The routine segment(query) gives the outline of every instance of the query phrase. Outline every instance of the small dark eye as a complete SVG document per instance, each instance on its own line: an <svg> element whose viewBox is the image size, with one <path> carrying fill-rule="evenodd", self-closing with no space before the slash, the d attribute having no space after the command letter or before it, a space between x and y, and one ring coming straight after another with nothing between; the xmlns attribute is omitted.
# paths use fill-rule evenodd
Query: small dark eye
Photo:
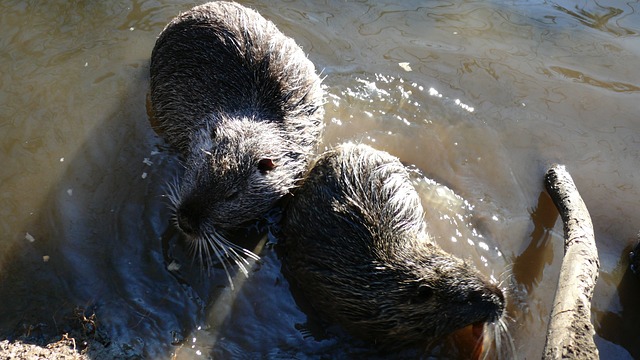
<svg viewBox="0 0 640 360"><path fill-rule="evenodd" d="M418 294L417 292L418 297L423 298L421 299L426 299L430 298L433 294L433 289L428 286L424 285L420 285L418 288Z"/></svg>
<svg viewBox="0 0 640 360"><path fill-rule="evenodd" d="M239 191L234 189L232 190L231 190L226 193L225 200L229 201L237 198L239 194Z"/></svg>
<svg viewBox="0 0 640 360"><path fill-rule="evenodd" d="M409 297L409 304L414 305L419 304L423 304L428 301L433 295L433 289L426 285L419 285L417 288L415 293Z"/></svg>
<svg viewBox="0 0 640 360"><path fill-rule="evenodd" d="M272 159L266 158L264 158L258 161L258 169L263 173L273 170L276 166Z"/></svg>

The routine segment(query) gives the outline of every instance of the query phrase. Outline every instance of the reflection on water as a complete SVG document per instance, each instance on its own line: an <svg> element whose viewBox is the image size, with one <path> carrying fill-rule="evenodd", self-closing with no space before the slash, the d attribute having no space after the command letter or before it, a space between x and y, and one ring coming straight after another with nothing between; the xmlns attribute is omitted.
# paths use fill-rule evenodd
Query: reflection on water
<svg viewBox="0 0 640 360"><path fill-rule="evenodd" d="M535 286L539 285L543 270L552 263L554 257L553 248L549 242L553 240L550 232L558 220L559 214L553 202L546 192L541 192L538 200L538 204L531 214L534 228L530 236L531 240L526 249L514 260L512 269L515 280L526 288L527 292L532 292Z"/></svg>
<svg viewBox="0 0 640 360"><path fill-rule="evenodd" d="M327 117L323 147L350 140L364 142L392 153L414 169L414 183L422 195L431 234L449 251L469 260L494 280L511 285L510 325L518 353L522 358L539 358L562 255L562 227L542 188L545 168L554 161L566 164L591 211L602 267L592 306L598 345L603 358L640 358L640 347L636 341L638 281L627 272L627 253L637 234L640 194L636 173L640 149L636 99L639 93L640 19L636 2L513 1L508 4L482 1L460 3L411 1L399 3L324 1L243 2L261 12L299 42L325 77ZM272 357L371 356L371 349L330 329L322 337L292 295L270 240L245 281L232 292L221 269L206 277L191 260L179 236L170 227L163 185L181 170L174 155L151 130L145 115L148 61L157 34L172 17L192 5L187 3L49 2L42 4L7 0L0 4L0 189L0 334L11 338L26 332L43 335L65 331L57 326L77 307L95 313L102 329L135 354L168 358L174 351L184 360L202 355Z"/></svg>

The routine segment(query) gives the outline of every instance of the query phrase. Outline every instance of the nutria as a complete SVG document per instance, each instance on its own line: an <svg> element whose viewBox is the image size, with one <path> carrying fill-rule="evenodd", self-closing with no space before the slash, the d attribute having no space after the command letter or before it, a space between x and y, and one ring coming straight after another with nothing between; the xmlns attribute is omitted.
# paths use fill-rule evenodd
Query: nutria
<svg viewBox="0 0 640 360"><path fill-rule="evenodd" d="M365 145L344 144L321 155L291 199L282 223L282 253L285 270L320 318L325 321L339 324L354 335L374 342L385 350L414 345L429 344L438 338L469 325L481 330L484 323L496 322L500 329L506 329L502 317L505 307L503 292L471 266L442 250L427 235L420 198L410 181L408 172L397 158Z"/></svg>
<svg viewBox="0 0 640 360"><path fill-rule="evenodd" d="M213 251L224 265L224 255L232 256L237 264L241 259L236 252L252 255L226 239L230 231L243 228L250 222L261 219L285 195L295 186L308 165L308 157L315 150L323 125L323 91L313 65L293 39L285 36L270 22L255 11L231 2L211 2L194 8L174 18L159 35L152 53L150 67L150 113L164 138L181 153L184 163L184 175L170 186L169 197L173 205L175 222L191 242L200 258L208 258L209 251Z"/></svg>

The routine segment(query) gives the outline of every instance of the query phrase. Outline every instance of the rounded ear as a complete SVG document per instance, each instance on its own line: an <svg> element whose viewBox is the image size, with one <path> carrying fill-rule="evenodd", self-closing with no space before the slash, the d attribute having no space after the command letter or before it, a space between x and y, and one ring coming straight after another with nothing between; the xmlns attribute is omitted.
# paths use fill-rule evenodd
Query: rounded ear
<svg viewBox="0 0 640 360"><path fill-rule="evenodd" d="M269 171L274 169L276 166L272 159L268 158L262 158L264 159L260 159L257 166L259 170L263 173L265 173Z"/></svg>

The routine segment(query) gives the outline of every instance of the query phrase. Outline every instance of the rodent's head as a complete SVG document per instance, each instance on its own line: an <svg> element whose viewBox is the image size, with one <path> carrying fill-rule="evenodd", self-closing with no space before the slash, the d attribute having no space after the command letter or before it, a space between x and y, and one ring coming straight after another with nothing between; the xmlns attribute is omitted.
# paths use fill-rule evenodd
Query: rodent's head
<svg viewBox="0 0 640 360"><path fill-rule="evenodd" d="M204 129L196 133L191 140L192 147L185 160L185 173L173 193L172 202L175 208L175 220L180 229L192 239L197 239L213 232L224 234L227 230L238 228L250 221L262 218L274 205L279 199L289 192L306 165L294 144L283 139L276 126L267 122L260 122L245 118L241 120L227 121L222 118L214 130Z"/></svg>
<svg viewBox="0 0 640 360"><path fill-rule="evenodd" d="M358 276L350 277L343 285L342 291L353 292L357 289L365 290L357 294L358 301L340 301L348 307L340 310L347 317L351 317L352 330L372 339L384 348L392 349L408 345L422 344L427 345L444 336L470 325L477 326L499 321L505 310L505 298L503 292L495 285L490 282L472 266L445 252L437 246L427 242L400 249L391 250L387 259L384 255L369 269L360 269Z"/></svg>
<svg viewBox="0 0 640 360"><path fill-rule="evenodd" d="M387 263L391 276L405 276L398 282L400 285L395 294L388 298L400 309L405 319L398 322L399 328L415 326L415 329L422 329L424 338L415 340L422 341L434 339L470 325L496 322L503 316L506 304L504 295L500 288L488 280L472 266L428 242L423 242L419 244L415 244L406 251L398 250L394 252L394 259Z"/></svg>

